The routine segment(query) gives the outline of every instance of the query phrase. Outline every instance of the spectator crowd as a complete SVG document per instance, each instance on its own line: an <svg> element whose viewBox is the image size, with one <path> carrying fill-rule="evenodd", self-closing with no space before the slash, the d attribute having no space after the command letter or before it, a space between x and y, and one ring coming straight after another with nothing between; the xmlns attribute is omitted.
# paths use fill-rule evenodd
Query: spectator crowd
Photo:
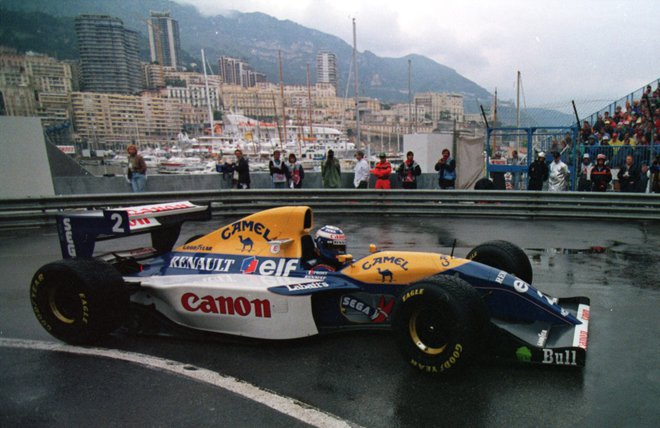
<svg viewBox="0 0 660 428"><path fill-rule="evenodd" d="M527 170L528 190L568 191L574 155L579 155L576 173L578 191L606 191L613 189L623 192L660 193L660 82L654 92L649 84L644 90L640 99L616 107L613 115L608 111L598 114L593 124L585 120L578 133L578 141L574 142L570 132L560 141L552 140L549 149L552 158L547 161L545 152L539 151ZM390 189L392 173L403 189L415 189L422 170L410 150L406 155L406 159L395 169L388 160L386 153L379 153L379 161L371 169L361 150L355 153L354 188L368 188L370 175L375 176L375 189ZM302 188L306 172L292 152L287 160L282 159L280 150L275 150L268 166L273 188ZM231 177L233 189L250 189L249 163L240 149L235 151L235 161L218 165L217 170L227 177ZM457 176L456 163L448 149L444 149L435 166L440 189L454 189ZM146 164L133 145L128 150L130 159L127 176L135 192L144 191L146 182ZM342 188L340 161L335 158L333 150L329 150L321 166L321 180L324 188ZM512 174L511 188L518 189L521 181L521 174L519 170ZM524 165L524 159L519 157L517 151L513 151L512 165L519 166ZM494 182L484 183L480 179L480 185L474 188L492 188Z"/></svg>

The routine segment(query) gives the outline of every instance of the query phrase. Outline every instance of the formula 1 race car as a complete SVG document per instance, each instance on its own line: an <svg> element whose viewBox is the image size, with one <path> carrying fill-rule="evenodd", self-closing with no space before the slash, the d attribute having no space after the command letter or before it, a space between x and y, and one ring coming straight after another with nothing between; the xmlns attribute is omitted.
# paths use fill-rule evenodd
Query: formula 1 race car
<svg viewBox="0 0 660 428"><path fill-rule="evenodd" d="M292 339L347 329L391 329L406 362L426 373L452 373L475 357L486 355L549 365L584 366L586 355L590 299L583 297L553 298L532 287L532 268L523 250L505 241L492 241L475 247L465 259L436 253L371 250L371 254L356 260L347 254L338 257L344 266L337 270L318 269L311 264L317 253L310 231L313 226L312 209L304 206L288 206L257 212L173 249L184 221L210 219L210 208L185 201L116 209L60 213L57 222L63 260L45 265L35 273L30 286L31 303L37 319L52 336L71 344L90 344L125 325L132 313L147 313L165 320L174 327L264 339ZM93 255L96 241L150 232L152 247Z"/></svg>

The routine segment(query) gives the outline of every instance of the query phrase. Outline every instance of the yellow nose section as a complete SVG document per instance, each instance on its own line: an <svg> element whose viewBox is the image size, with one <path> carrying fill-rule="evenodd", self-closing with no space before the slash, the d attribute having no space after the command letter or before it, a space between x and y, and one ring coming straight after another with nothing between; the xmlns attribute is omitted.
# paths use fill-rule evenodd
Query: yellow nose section
<svg viewBox="0 0 660 428"><path fill-rule="evenodd" d="M433 253L386 251L375 253L354 262L349 266L343 269L342 273L356 280L367 283L398 284L409 284L459 266L469 262L469 260Z"/></svg>

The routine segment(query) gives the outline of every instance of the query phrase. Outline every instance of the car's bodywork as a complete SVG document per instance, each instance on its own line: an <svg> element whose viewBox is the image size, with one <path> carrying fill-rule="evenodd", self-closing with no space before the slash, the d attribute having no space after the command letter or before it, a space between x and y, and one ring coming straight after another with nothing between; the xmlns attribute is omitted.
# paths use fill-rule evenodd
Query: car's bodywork
<svg viewBox="0 0 660 428"><path fill-rule="evenodd" d="M559 299L546 295L512 274L471 260L434 253L394 251L379 251L355 260L348 256L344 267L335 272L314 268L314 243L310 235L314 223L311 208L300 206L274 208L250 215L185 244L172 249L183 221L210 218L209 208L185 201L120 209L60 214L57 224L64 258L91 257L97 240L151 232L153 247L104 254L98 257L117 267L130 289L132 304L155 310L176 324L194 329L264 339L292 339L351 328L389 328L398 301L405 301L408 293L424 293L411 287L430 278L445 276L460 278L476 289L488 310L488 330L482 333L486 345L483 352L520 361L557 365L581 366L585 364L589 314L589 299L582 297Z"/></svg>

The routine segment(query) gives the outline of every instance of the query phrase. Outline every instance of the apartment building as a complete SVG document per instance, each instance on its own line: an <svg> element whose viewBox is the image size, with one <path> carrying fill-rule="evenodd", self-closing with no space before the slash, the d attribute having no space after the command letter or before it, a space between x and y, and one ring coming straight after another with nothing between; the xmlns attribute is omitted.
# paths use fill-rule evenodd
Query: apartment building
<svg viewBox="0 0 660 428"><path fill-rule="evenodd" d="M138 53L138 34L134 31L124 28L122 20L106 15L82 15L75 18L75 29L78 40L81 68L81 90L93 92L127 94L133 94L141 91L141 80L140 65Z"/></svg>
<svg viewBox="0 0 660 428"><path fill-rule="evenodd" d="M463 96L460 94L444 93L423 93L415 94L413 107L424 106L426 114L430 115L431 121L450 120L456 120L459 122L464 122L464 115Z"/></svg>
<svg viewBox="0 0 660 428"><path fill-rule="evenodd" d="M16 116L37 116L42 118L43 126L48 126L70 120L70 105L69 94L72 89L72 78L71 67L50 57L34 53L23 55L17 54L15 50L7 48L0 48L0 114Z"/></svg>
<svg viewBox="0 0 660 428"><path fill-rule="evenodd" d="M185 109L178 101L165 98L148 93L138 96L129 95L83 92L72 92L71 99L74 125L79 139L112 145L119 144L124 145L130 142L142 143L155 142L160 142L173 139L183 126L184 120L182 113Z"/></svg>
<svg viewBox="0 0 660 428"><path fill-rule="evenodd" d="M153 90L163 88L166 86L165 79L165 67L157 64L151 64L141 63L142 71L142 85L145 89L149 90Z"/></svg>
<svg viewBox="0 0 660 428"><path fill-rule="evenodd" d="M265 74L254 71L248 63L240 59L222 56L218 61L219 76L222 78L223 82L227 84L241 86L245 88L253 87L260 83L266 82L266 76Z"/></svg>
<svg viewBox="0 0 660 428"><path fill-rule="evenodd" d="M331 85L334 89L336 95L337 85L337 67L336 54L329 51L318 51L316 59L317 83Z"/></svg>
<svg viewBox="0 0 660 428"><path fill-rule="evenodd" d="M156 63L161 65L175 68L181 65L181 47L178 22L172 18L170 12L161 12L151 11L150 16L146 22L147 26L150 52L150 58L152 63Z"/></svg>

